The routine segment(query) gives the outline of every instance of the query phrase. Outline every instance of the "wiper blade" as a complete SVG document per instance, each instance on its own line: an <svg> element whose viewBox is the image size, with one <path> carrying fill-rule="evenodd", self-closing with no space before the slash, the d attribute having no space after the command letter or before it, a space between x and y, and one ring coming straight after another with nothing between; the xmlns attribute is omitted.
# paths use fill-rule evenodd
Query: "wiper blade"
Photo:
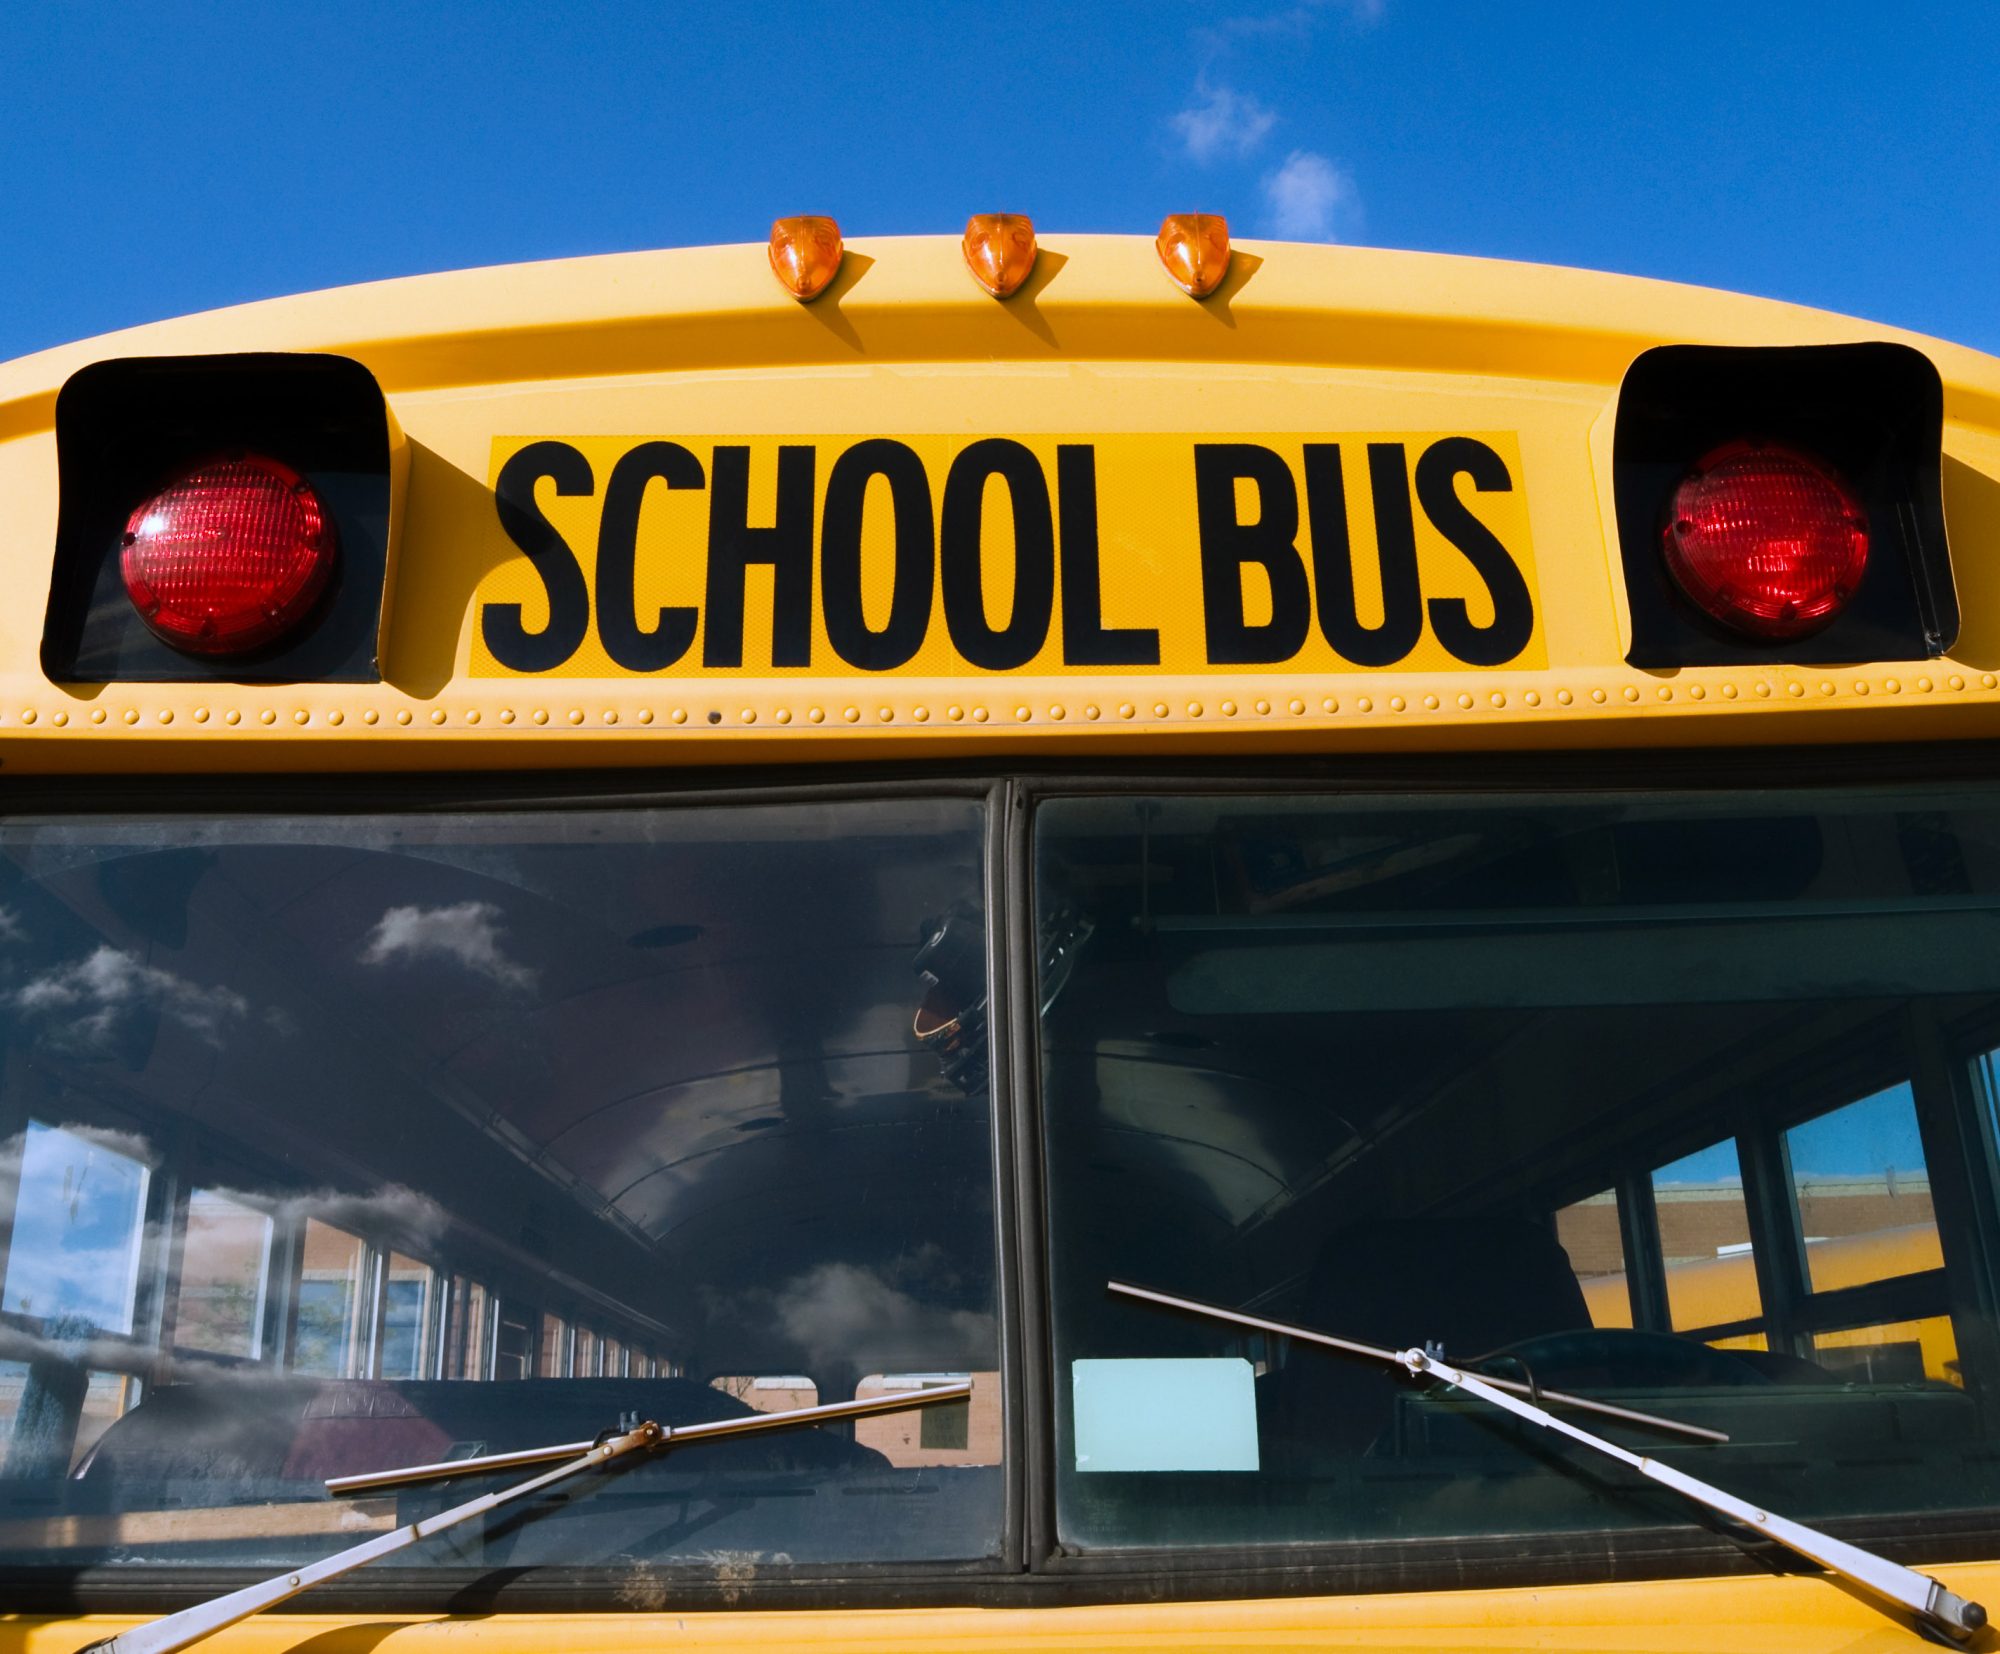
<svg viewBox="0 0 2000 1654"><path fill-rule="evenodd" d="M1114 1293L1292 1338L1389 1364L1401 1364L1402 1352L1232 1310L1113 1280L1106 1285ZM1486 1378L1483 1382L1523 1396L1710 1443L1721 1444L1730 1441L1725 1432L1569 1393L1498 1378Z"/></svg>
<svg viewBox="0 0 2000 1654"><path fill-rule="evenodd" d="M301 1592L579 1474L599 1469L628 1455L703 1440L754 1434L967 1399L974 1387L969 1379L907 1391L783 1411L671 1427L649 1420L596 1440L328 1479L328 1492L338 1495L562 1459L558 1466L507 1488L491 1492L279 1576L167 1616L87 1646L80 1654L171 1654Z"/></svg>
<svg viewBox="0 0 2000 1654"><path fill-rule="evenodd" d="M1921 1625L1963 1644L1985 1627L1988 1617L1982 1605L1954 1594L1938 1580L1798 1522L1763 1509L1720 1488L1591 1433L1520 1396L1517 1386L1469 1373L1420 1348L1389 1350L1119 1282L1106 1282L1110 1291L1226 1322L1249 1325L1403 1367L1409 1374L1441 1381L1537 1425L1591 1447L1692 1500L1778 1542L1877 1597L1908 1609ZM1560 1397L1562 1404L1576 1406L1586 1398ZM1558 1401L1556 1392L1540 1391L1541 1400ZM1647 1415L1636 1415L1641 1422L1666 1424Z"/></svg>

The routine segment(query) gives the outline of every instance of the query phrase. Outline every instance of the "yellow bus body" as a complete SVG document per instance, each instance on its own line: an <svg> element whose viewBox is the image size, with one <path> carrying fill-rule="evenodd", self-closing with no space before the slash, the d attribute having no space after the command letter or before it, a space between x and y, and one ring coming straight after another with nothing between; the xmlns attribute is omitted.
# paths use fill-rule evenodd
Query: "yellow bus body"
<svg viewBox="0 0 2000 1654"><path fill-rule="evenodd" d="M617 256L414 278L245 306L98 338L0 366L0 566L13 600L0 608L0 763L8 775L776 764L1021 755L1101 758L1970 740L2000 735L2000 362L1962 348L1799 307L1637 279L1429 255L1243 242L1222 291L1197 303L1170 286L1148 239L1050 235L1024 292L1000 304L972 285L955 238L857 240L832 291L806 306L779 290L757 245ZM772 668L768 575L750 579L743 668L630 675L589 649L559 673L507 674L481 647L481 603L534 597L493 521L491 479L525 436L562 436L604 463L644 436L752 447L751 520L770 510L775 447L892 435L939 452L994 434L1046 451L1081 432L1129 455L1104 492L1105 622L1161 631L1159 669L1069 669L1045 658L983 674L933 652L892 673ZM386 392L399 442L380 684L55 684L37 660L57 516L55 398L72 372L108 357L321 350L358 359ZM1945 382L1943 496L1964 627L1950 655L1930 662L1634 669L1609 488L1612 425L1619 379L1639 352L1664 343L1775 345L1902 341L1928 355ZM1517 471L1520 544L1531 552L1538 624L1531 648L1507 667L1474 669L1432 654L1367 672L1315 657L1268 669L1208 666L1186 644L1201 628L1170 501L1145 498L1151 455L1169 437L1494 433ZM217 1636L216 1654L572 1650L655 1648L1641 1650L1915 1647L1912 1633L1860 1598L1811 1577L1738 1577L1553 1588L1063 1608L669 1613L637 1600L623 1613L479 1616L272 1614ZM69 1654L137 1619L0 1615L0 1654ZM1966 1597L2000 1599L1999 1560L1935 1570ZM686 600L663 584L639 603Z"/></svg>

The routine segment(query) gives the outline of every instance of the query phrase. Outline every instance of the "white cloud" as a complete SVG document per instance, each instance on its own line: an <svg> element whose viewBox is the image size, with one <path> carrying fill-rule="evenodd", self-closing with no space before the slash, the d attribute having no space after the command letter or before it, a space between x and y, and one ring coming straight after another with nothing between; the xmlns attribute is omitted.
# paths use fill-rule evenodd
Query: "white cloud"
<svg viewBox="0 0 2000 1654"><path fill-rule="evenodd" d="M948 1309L920 1298L865 1266L833 1262L820 1265L792 1279L779 1291L775 1304L777 1321L788 1339L816 1366L850 1359L863 1350L879 1356L888 1348L947 1353L950 1361L964 1360L994 1347L997 1331L993 1316L981 1312Z"/></svg>
<svg viewBox="0 0 2000 1654"><path fill-rule="evenodd" d="M1197 82L1197 102L1175 114L1170 123L1191 159L1205 166L1219 159L1245 159L1259 147L1278 120L1275 113L1252 96L1225 86L1211 86L1205 80Z"/></svg>
<svg viewBox="0 0 2000 1654"><path fill-rule="evenodd" d="M401 906L389 909L376 924L360 957L367 965L432 957L444 957L505 987L529 991L536 983L538 973L508 956L501 944L500 907L490 902L471 901L440 907Z"/></svg>
<svg viewBox="0 0 2000 1654"><path fill-rule="evenodd" d="M137 954L99 946L87 959L43 973L6 997L21 1012L60 1021L63 1037L98 1042L108 1037L121 1016L134 1009L155 1009L218 1047L224 1022L245 1017L250 1007L244 996L222 986L202 986L172 972L143 962Z"/></svg>
<svg viewBox="0 0 2000 1654"><path fill-rule="evenodd" d="M26 940L26 933L20 922L19 917L12 908L0 906L0 942L13 942Z"/></svg>
<svg viewBox="0 0 2000 1654"><path fill-rule="evenodd" d="M1359 201L1350 177L1323 154L1295 149L1275 172L1266 177L1263 186L1273 234L1288 239L1324 241L1337 240L1337 228L1358 216Z"/></svg>

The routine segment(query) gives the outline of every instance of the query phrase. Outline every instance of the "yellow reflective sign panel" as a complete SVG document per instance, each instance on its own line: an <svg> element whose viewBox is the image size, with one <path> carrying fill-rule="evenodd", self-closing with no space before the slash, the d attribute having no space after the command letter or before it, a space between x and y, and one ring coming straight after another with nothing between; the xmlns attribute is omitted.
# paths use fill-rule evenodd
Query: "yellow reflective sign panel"
<svg viewBox="0 0 2000 1654"><path fill-rule="evenodd" d="M480 677L935 677L1412 670L1545 666L1542 620L1519 445L1511 432L1445 432L1209 436L501 437L493 443L490 569L476 591L471 671Z"/></svg>

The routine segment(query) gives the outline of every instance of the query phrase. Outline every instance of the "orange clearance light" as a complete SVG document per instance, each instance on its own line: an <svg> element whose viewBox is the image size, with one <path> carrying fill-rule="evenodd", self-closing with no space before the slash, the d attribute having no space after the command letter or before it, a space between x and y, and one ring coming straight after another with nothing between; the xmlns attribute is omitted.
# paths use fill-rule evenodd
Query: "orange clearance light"
<svg viewBox="0 0 2000 1654"><path fill-rule="evenodd" d="M1170 214L1163 221L1156 239L1157 252L1172 281L1192 297L1203 298L1214 292L1227 275L1231 254L1227 223L1223 216L1200 213Z"/></svg>
<svg viewBox="0 0 2000 1654"><path fill-rule="evenodd" d="M772 270L786 290L803 303L815 299L832 281L842 264L843 244L838 224L831 217L808 215L777 219L772 226L768 252Z"/></svg>
<svg viewBox="0 0 2000 1654"><path fill-rule="evenodd" d="M973 215L968 221L963 241L964 259L974 278L985 291L997 298L1007 298L1019 289L1031 273L1038 253L1033 223L1027 216L1001 213Z"/></svg>

